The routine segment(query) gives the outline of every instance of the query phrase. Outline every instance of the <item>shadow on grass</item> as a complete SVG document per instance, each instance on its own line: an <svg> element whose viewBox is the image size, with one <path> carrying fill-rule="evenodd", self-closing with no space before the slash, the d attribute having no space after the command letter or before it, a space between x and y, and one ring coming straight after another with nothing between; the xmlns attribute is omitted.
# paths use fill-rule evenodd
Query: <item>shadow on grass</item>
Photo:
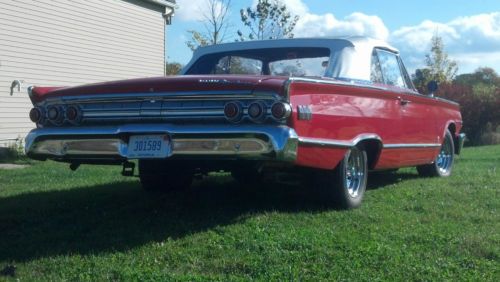
<svg viewBox="0 0 500 282"><path fill-rule="evenodd" d="M148 193L141 190L137 181L128 181L88 187L79 187L66 190L24 194L0 199L0 261L22 261L57 255L79 254L83 255L111 251L124 251L151 242L159 242L168 238L175 239L221 226L237 223L254 214L270 211L291 212L320 212L327 209L320 205L312 192L300 186L267 184L257 188L241 187L229 177L212 177L201 182L197 181L186 193ZM370 178L371 187L381 186L415 176L410 174L388 174Z"/></svg>
<svg viewBox="0 0 500 282"><path fill-rule="evenodd" d="M395 184L407 180L418 178L422 178L417 173L403 172L373 172L369 174L367 186L367 190L372 190L382 188L388 185Z"/></svg>
<svg viewBox="0 0 500 282"><path fill-rule="evenodd" d="M311 201L303 199L307 194L298 187L280 186L268 186L257 189L242 188L228 177L215 177L194 184L186 193L148 193L141 190L137 181L131 181L86 187L79 187L67 190L24 194L0 199L0 261L20 261L49 256L71 254L86 254L130 249L152 241L162 241L168 238L174 239L216 227L235 223L254 213L276 210L285 212L308 211L314 212L321 209Z"/></svg>

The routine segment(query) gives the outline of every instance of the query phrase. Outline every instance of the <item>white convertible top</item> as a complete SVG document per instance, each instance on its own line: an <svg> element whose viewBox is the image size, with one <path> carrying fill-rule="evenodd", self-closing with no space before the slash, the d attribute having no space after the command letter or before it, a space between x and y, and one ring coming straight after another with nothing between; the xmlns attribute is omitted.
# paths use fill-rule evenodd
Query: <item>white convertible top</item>
<svg viewBox="0 0 500 282"><path fill-rule="evenodd" d="M237 42L214 45L199 48L195 51L191 60L182 71L183 75L200 57L216 53L259 49L297 47L313 47L326 48L330 49L330 63L327 72L328 76L336 78L370 81L371 56L374 48L379 48L391 51L395 53L399 53L397 49L383 41L361 36L350 36L348 37L322 38L299 38L287 39L265 40Z"/></svg>

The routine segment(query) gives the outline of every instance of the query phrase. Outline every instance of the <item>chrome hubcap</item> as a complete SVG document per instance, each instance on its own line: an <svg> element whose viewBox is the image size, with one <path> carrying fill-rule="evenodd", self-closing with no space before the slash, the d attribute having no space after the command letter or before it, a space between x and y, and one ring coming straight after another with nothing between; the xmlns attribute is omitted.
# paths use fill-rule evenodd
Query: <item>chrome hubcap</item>
<svg viewBox="0 0 500 282"><path fill-rule="evenodd" d="M446 138L442 146L439 154L436 160L436 164L439 170L442 174L445 174L449 172L451 168L453 159L453 154L451 142L448 137Z"/></svg>
<svg viewBox="0 0 500 282"><path fill-rule="evenodd" d="M365 175L365 164L362 153L358 149L353 149L350 153L348 159L345 174L345 185L348 191L349 195L353 198L358 196L364 181Z"/></svg>

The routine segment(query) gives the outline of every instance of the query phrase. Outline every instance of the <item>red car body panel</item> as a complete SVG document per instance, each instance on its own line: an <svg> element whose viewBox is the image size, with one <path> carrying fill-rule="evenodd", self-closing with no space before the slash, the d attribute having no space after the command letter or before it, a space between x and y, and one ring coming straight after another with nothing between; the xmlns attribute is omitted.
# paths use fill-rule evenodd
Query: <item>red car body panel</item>
<svg viewBox="0 0 500 282"><path fill-rule="evenodd" d="M330 83L314 83L300 82L291 84L289 92L294 111L290 124L300 137L308 137L346 141L351 140L364 133L372 133L378 135L384 144L417 144L440 143L443 139L446 129L450 124L454 124L458 134L461 126L461 117L457 106L449 102L427 97L414 93L406 93L398 92L396 88L386 90L374 88L341 85ZM378 159L373 168L378 169L394 168L432 162L439 152L439 148L406 148L382 149ZM311 148L306 145L299 145L299 155L297 161L299 165L330 169L335 167L345 154L347 148ZM308 105L312 112L312 120L298 120L297 105ZM402 98L409 101L405 104L401 103Z"/></svg>

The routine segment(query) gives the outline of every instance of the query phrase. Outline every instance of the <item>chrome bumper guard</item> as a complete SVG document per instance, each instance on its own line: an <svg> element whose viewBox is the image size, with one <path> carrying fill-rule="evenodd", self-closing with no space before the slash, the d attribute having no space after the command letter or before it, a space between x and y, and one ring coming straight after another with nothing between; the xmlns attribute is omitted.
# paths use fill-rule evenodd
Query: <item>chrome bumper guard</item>
<svg viewBox="0 0 500 282"><path fill-rule="evenodd" d="M128 140L131 135L164 134L170 136L170 152L168 157L177 155L182 156L204 156L255 159L270 159L291 162L296 159L298 142L298 137L294 130L286 126L280 125L235 125L231 126L215 125L195 125L153 124L129 124L118 126L92 127L42 128L34 129L26 136L25 151L28 156L37 159L55 159L64 161L79 160L79 162L101 160L128 160Z"/></svg>
<svg viewBox="0 0 500 282"><path fill-rule="evenodd" d="M460 133L459 135L454 138L456 138L455 142L456 148L455 147L455 152L458 156L460 154L463 147L464 143L466 139L466 134L464 133Z"/></svg>

